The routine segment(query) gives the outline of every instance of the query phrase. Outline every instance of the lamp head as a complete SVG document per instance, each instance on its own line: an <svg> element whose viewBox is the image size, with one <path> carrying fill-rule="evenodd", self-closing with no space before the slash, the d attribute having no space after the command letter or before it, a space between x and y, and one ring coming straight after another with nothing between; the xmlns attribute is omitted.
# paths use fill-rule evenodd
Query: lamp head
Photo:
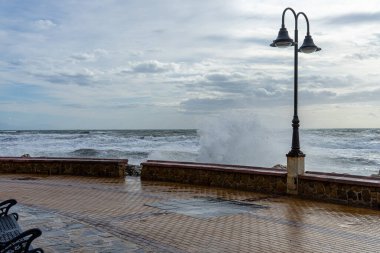
<svg viewBox="0 0 380 253"><path fill-rule="evenodd" d="M318 47L314 44L312 37L310 35L306 35L304 41L302 45L299 49L298 51L300 52L307 53L311 53L322 50Z"/></svg>
<svg viewBox="0 0 380 253"><path fill-rule="evenodd" d="M270 46L273 47L285 48L291 46L295 45L294 44L293 40L290 38L287 30L285 27L281 27L277 37Z"/></svg>

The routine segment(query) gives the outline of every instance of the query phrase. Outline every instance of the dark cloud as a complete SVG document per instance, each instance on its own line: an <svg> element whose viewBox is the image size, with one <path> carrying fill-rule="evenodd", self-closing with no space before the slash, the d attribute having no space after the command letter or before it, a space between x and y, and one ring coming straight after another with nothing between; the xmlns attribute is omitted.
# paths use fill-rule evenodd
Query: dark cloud
<svg viewBox="0 0 380 253"><path fill-rule="evenodd" d="M293 92L274 85L268 84L274 79L263 74L258 74L255 80L251 80L239 73L211 73L204 76L204 79L186 86L187 90L191 92L209 93L218 92L218 97L214 98L194 98L183 101L180 106L181 111L188 113L209 113L226 110L240 108L258 107L289 104L289 98Z"/></svg>
<svg viewBox="0 0 380 253"><path fill-rule="evenodd" d="M210 73L206 75L205 74L205 78L209 81L214 82L224 82L231 81L235 79L240 79L244 77L242 74L236 73L228 74L230 73Z"/></svg>
<svg viewBox="0 0 380 253"><path fill-rule="evenodd" d="M299 91L299 97L302 104L310 105L315 104L341 104L350 103L355 104L353 103L370 102L375 102L375 103L379 101L380 93L380 88L375 90L371 90L355 91L349 93L345 93L341 94L325 90L320 91L304 90Z"/></svg>
<svg viewBox="0 0 380 253"><path fill-rule="evenodd" d="M333 103L337 101L337 94L333 92L329 91L321 90L323 91L304 90L300 90L299 93L299 100L304 104L310 105L313 104L329 103Z"/></svg>
<svg viewBox="0 0 380 253"><path fill-rule="evenodd" d="M257 108L283 106L292 106L294 93L293 86L293 78L288 78L276 79L263 73L257 73L254 78L248 79L244 76L238 73L211 73L204 76L204 79L196 83L187 86L188 91L193 92L198 92L206 94L213 94L213 92L218 92L216 98L194 98L182 102L180 106L182 111L188 113L207 113L238 108ZM377 101L380 96L380 90L370 91L354 91L350 93L339 93L332 91L343 87L350 87L361 81L349 75L339 77L335 77L311 75L300 78L299 99L300 105L337 104L351 102Z"/></svg>
<svg viewBox="0 0 380 253"><path fill-rule="evenodd" d="M182 112L199 114L219 112L231 109L244 108L256 108L284 106L292 106L294 97L293 82L292 78L288 78L276 79L263 73L257 73L253 78L249 79L238 73L211 73L204 76L204 79L186 86L189 92L195 92L207 94L213 94L213 92L218 92L216 98L194 98L183 101L180 106ZM339 104L363 102L376 102L380 96L380 89L374 90L355 90L349 93L339 93L334 91L343 87L353 87L354 85L363 81L349 75L335 77L311 75L300 78L299 89L299 105L304 106L308 105Z"/></svg>
<svg viewBox="0 0 380 253"><path fill-rule="evenodd" d="M95 55L94 54L82 53L80 54L73 54L71 57L72 59L80 61L86 61L95 59Z"/></svg>
<svg viewBox="0 0 380 253"><path fill-rule="evenodd" d="M218 98L210 98L202 99L198 98L190 99L183 101L180 105L181 110L186 113L208 113L224 111L232 109L249 108L258 108L278 106L290 105L292 100L290 99L292 92L288 91L279 92L278 94L271 94L273 95L264 94L268 91L262 89L258 89L250 95L247 94L230 98L226 96Z"/></svg>
<svg viewBox="0 0 380 253"><path fill-rule="evenodd" d="M206 75L206 79L210 81L223 82L227 81L229 80L229 76L225 74L219 73L214 73Z"/></svg>
<svg viewBox="0 0 380 253"><path fill-rule="evenodd" d="M47 81L51 83L60 84L73 84L83 86L87 86L91 85L95 83L93 76L89 73L83 72L85 73L67 73L62 72L62 73L41 74L33 74L38 78L40 78Z"/></svg>
<svg viewBox="0 0 380 253"><path fill-rule="evenodd" d="M379 101L380 93L380 89L376 89L374 90L362 90L356 91L342 95L338 97L340 102L353 102L351 103L360 102L370 102L372 101L377 102Z"/></svg>
<svg viewBox="0 0 380 253"><path fill-rule="evenodd" d="M360 13L351 13L337 16L329 18L325 18L324 21L330 24L353 24L370 23L374 22L378 23L380 20L380 12L362 12Z"/></svg>
<svg viewBox="0 0 380 253"><path fill-rule="evenodd" d="M203 79L185 86L190 93L195 93L212 94L216 92L218 94L216 98L199 99L196 98L187 100L181 104L181 110L187 113L206 113L231 109L236 108L244 108L283 105L290 103L289 98L293 92L280 86L282 82L274 79L274 78L263 73L257 73L252 79L240 73L220 73L210 73L205 75Z"/></svg>
<svg viewBox="0 0 380 253"><path fill-rule="evenodd" d="M346 56L346 58L351 59L363 61L362 60L374 59L378 59L380 58L380 54L376 53L371 53L360 52L356 53Z"/></svg>
<svg viewBox="0 0 380 253"><path fill-rule="evenodd" d="M292 79L278 79L260 72L256 73L252 76L247 76L237 72L228 73L220 72L222 73L216 72L204 75L202 79L184 85L187 90L191 92L218 92L227 96L231 95L254 96L265 96L263 97L275 96L282 92L284 84L290 84Z"/></svg>
<svg viewBox="0 0 380 253"><path fill-rule="evenodd" d="M173 64L162 63L157 61L146 61L148 62L143 62L135 64L131 67L132 72L139 73L158 73L165 72L173 70L174 67Z"/></svg>
<svg viewBox="0 0 380 253"><path fill-rule="evenodd" d="M299 84L301 88L303 87L307 87L308 89L313 88L337 88L348 87L354 85L355 83L362 82L362 80L357 80L359 79L351 75L347 75L338 77L334 77L319 75L307 75L305 76L300 76L299 79Z"/></svg>

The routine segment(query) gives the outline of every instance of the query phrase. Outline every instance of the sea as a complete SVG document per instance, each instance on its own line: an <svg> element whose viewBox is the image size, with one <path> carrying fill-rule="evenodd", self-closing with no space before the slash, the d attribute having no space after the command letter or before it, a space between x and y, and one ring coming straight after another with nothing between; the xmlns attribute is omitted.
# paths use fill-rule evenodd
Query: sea
<svg viewBox="0 0 380 253"><path fill-rule="evenodd" d="M257 128L249 130L234 129L229 127L216 130L212 128L195 130L60 130L0 131L0 156L10 156L19 157L28 153L31 157L75 157L98 158L121 158L128 159L130 164L138 165L142 162L151 159L249 165L254 166L271 167L278 164L286 164L286 153L290 150L291 140L291 130L268 130ZM305 165L307 171L317 171L343 173L362 175L378 174L380 169L380 129L307 129L300 131L301 150L306 154Z"/></svg>

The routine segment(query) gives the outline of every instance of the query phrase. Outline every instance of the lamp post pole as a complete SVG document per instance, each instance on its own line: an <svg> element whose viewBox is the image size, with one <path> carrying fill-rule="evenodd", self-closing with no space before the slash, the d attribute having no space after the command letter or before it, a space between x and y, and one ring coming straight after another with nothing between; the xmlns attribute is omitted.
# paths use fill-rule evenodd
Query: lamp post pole
<svg viewBox="0 0 380 253"><path fill-rule="evenodd" d="M305 156L300 149L299 132L299 121L300 123L298 116L298 34L297 19L296 17L295 34L294 55L294 111L292 123L293 130L291 151L286 155L288 156ZM283 16L285 14L285 10L284 12Z"/></svg>
<svg viewBox="0 0 380 253"><path fill-rule="evenodd" d="M294 46L294 111L292 123L293 132L292 135L292 144L291 149L286 156L287 156L288 184L288 193L296 194L298 190L298 175L303 174L304 172L304 160L305 154L300 150L299 131L298 104L298 52L308 53L312 53L316 51L320 51L322 49L315 45L310 34L308 17L302 12L297 13L291 8L287 8L283 11L282 18L282 24L277 39L269 46L283 48L291 46ZM299 16L304 16L307 26L307 33L302 46L298 49L298 20ZM294 41L289 37L287 29L285 27L285 15L287 11L291 11L293 13L295 20L295 29L294 33L295 39Z"/></svg>

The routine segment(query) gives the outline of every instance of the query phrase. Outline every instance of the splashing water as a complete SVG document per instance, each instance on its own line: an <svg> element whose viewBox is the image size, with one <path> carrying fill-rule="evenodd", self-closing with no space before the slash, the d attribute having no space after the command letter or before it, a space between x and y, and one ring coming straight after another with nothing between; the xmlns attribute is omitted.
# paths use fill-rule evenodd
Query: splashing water
<svg viewBox="0 0 380 253"><path fill-rule="evenodd" d="M217 118L213 118L204 123L199 127L200 143L200 147L197 160L200 162L207 162L229 164L234 164L260 166L271 167L276 164L285 164L286 160L284 155L286 152L287 146L277 130L276 132L262 125L256 116L234 114L236 115L223 115Z"/></svg>

